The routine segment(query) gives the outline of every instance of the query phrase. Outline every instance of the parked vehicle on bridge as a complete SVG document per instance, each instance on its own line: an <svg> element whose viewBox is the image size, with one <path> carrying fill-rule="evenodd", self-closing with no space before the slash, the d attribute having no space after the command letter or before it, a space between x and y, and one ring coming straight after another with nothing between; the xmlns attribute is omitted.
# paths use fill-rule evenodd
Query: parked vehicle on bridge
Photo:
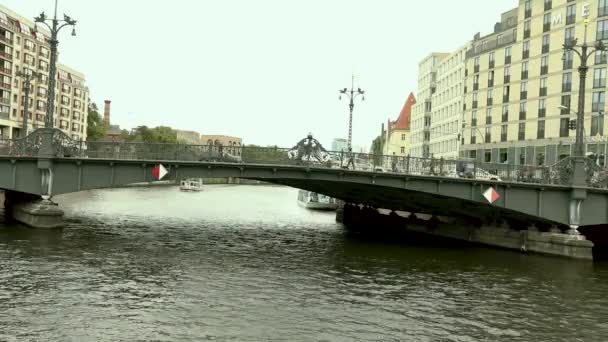
<svg viewBox="0 0 608 342"><path fill-rule="evenodd" d="M455 162L455 171L456 177L465 178L496 181L502 181L498 176L476 166L474 160L462 159ZM451 171L448 175L452 176L453 174Z"/></svg>
<svg viewBox="0 0 608 342"><path fill-rule="evenodd" d="M298 204L308 209L321 210L328 210L330 211L338 209L338 203L334 198L321 194L304 190L299 190L298 195Z"/></svg>
<svg viewBox="0 0 608 342"><path fill-rule="evenodd" d="M213 150L203 152L199 157L199 161L216 162L222 162L237 163L242 161L242 158L239 156L233 155L221 149L214 148Z"/></svg>

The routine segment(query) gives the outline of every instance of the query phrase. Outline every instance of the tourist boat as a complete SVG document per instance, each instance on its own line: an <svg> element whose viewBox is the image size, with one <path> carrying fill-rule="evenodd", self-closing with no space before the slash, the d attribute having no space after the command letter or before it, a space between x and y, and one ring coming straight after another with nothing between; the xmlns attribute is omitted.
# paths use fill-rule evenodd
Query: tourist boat
<svg viewBox="0 0 608 342"><path fill-rule="evenodd" d="M203 179L201 178L191 178L183 180L182 180L180 184L180 190L183 191L189 191L187 192L196 191L202 191L203 189Z"/></svg>
<svg viewBox="0 0 608 342"><path fill-rule="evenodd" d="M338 204L335 198L313 192L303 190L299 190L298 197L298 204L304 207L309 209L324 210L335 210L338 208Z"/></svg>

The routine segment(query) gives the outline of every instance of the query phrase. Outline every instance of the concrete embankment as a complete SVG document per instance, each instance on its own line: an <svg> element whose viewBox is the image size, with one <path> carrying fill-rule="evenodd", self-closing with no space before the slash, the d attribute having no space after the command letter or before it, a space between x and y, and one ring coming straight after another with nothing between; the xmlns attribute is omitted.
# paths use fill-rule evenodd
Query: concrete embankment
<svg viewBox="0 0 608 342"><path fill-rule="evenodd" d="M535 227L513 227L506 224L489 224L478 222L468 222L459 218L441 217L422 214L388 212L388 216L373 208L361 208L356 206L346 205L343 210L337 213L336 219L343 222L348 229L364 233L405 233L415 233L502 248L585 260L593 260L593 250L594 244L583 236L575 236L567 234L556 228L542 231Z"/></svg>

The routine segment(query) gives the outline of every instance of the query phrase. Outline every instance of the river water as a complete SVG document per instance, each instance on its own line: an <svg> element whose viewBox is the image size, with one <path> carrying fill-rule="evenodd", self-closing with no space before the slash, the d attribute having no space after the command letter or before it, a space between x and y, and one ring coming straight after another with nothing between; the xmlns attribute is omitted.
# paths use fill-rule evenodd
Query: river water
<svg viewBox="0 0 608 342"><path fill-rule="evenodd" d="M36 230L0 223L0 341L455 341L608 341L608 264L582 262L482 248L428 244L418 245L350 235L334 220L334 213L311 212L296 205L296 190L283 187L213 185L198 193L181 193L175 188L137 188L83 192L55 198L66 212L67 227L61 230Z"/></svg>

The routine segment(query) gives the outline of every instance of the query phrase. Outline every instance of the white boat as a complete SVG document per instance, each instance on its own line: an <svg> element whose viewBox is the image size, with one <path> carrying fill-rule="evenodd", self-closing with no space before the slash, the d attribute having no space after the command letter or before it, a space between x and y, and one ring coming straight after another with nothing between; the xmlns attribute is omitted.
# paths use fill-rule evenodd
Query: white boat
<svg viewBox="0 0 608 342"><path fill-rule="evenodd" d="M180 183L180 190L183 191L202 191L203 189L203 179L201 178L190 178L188 179L182 180Z"/></svg>
<svg viewBox="0 0 608 342"><path fill-rule="evenodd" d="M304 207L309 209L324 210L335 210L338 208L338 204L335 198L324 195L304 190L299 190L298 195L298 204Z"/></svg>

